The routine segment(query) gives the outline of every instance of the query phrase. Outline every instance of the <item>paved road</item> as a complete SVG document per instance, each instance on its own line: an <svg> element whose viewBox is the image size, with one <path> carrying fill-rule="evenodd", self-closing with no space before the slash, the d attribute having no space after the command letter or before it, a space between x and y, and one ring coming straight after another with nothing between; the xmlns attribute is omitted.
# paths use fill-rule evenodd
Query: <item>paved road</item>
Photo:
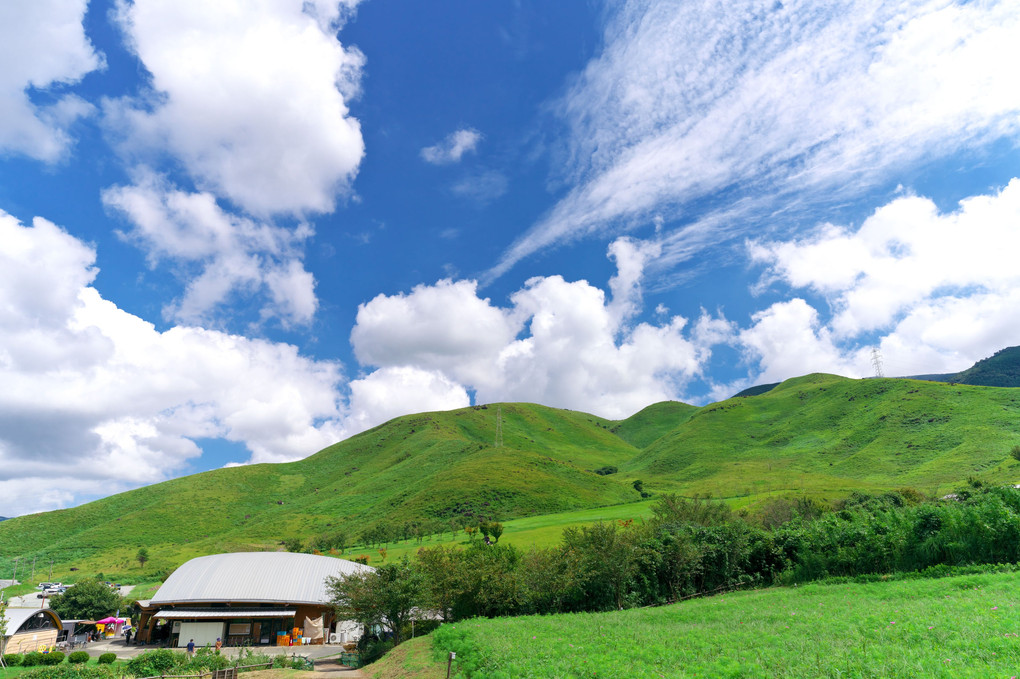
<svg viewBox="0 0 1020 679"><path fill-rule="evenodd" d="M49 597L43 598L38 597L38 592L33 592L23 596L11 597L8 604L12 608L45 608L49 601ZM121 596L125 596L135 587L132 585L121 586L119 590Z"/></svg>

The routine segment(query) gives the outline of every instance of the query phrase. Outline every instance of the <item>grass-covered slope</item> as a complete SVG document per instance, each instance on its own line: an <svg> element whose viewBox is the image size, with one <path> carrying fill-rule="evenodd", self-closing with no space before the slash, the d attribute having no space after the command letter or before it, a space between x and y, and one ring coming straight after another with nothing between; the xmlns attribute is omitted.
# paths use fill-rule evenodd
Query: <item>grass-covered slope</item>
<svg viewBox="0 0 1020 679"><path fill-rule="evenodd" d="M727 497L786 491L835 494L861 489L883 489L911 486L925 492L937 492L941 486L955 484L972 475L1010 481L1017 470L1008 450L1020 442L1020 389L1000 389L896 379L856 380L829 375L816 374L787 381L769 392L752 398L734 398L701 408L686 423L649 445L625 467L627 473L688 493L710 493Z"/></svg>
<svg viewBox="0 0 1020 679"><path fill-rule="evenodd" d="M453 676L463 679L586 677L590 678L781 677L865 677L955 679L1017 676L1020 665L1020 646L1015 642L1020 623L1020 597L1015 586L1016 573L863 584L815 584L801 587L733 593L661 607L613 612L472 620L443 627L433 633L433 673L444 671L448 651L456 652ZM366 667L367 676L385 679L401 676L394 662ZM426 676L427 664L418 652L414 676Z"/></svg>
<svg viewBox="0 0 1020 679"><path fill-rule="evenodd" d="M481 516L509 519L561 514L568 523L578 510L637 502L641 498L632 483L640 478L646 491L712 494L752 504L774 493L806 493L835 499L857 489L878 490L911 486L925 493L947 492L971 475L993 482L1020 481L1020 464L1008 454L1020 441L1020 390L895 379L854 380L828 375L811 375L788 381L764 395L736 398L699 408L673 402L655 404L623 421L610 421L584 413L527 404L506 404L400 417L297 462L222 469L153 485L74 508L0 522L0 573L12 569L12 558L55 564L54 578L70 567L128 575L174 566L195 555L228 551L277 548L284 537L308 538L342 529L356 535L374 524ZM148 547L151 561L144 570L133 560L140 546ZM497 411L502 413L503 446L496 447ZM546 537L557 534L560 525L532 527ZM593 469L615 465L619 473L600 477Z"/></svg>
<svg viewBox="0 0 1020 679"><path fill-rule="evenodd" d="M639 500L639 494L623 482L586 471L605 465L620 465L638 451L606 428L613 423L587 414L526 404L502 405L503 445L495 448L496 406L401 417L293 463L221 469L138 489L71 509L17 518L0 524L0 562L20 555L115 572L130 566L139 546L148 546L154 566L172 565L200 553L275 547L283 537L307 537L344 527L355 533L383 519L391 522L464 514L508 517L550 513Z"/></svg>

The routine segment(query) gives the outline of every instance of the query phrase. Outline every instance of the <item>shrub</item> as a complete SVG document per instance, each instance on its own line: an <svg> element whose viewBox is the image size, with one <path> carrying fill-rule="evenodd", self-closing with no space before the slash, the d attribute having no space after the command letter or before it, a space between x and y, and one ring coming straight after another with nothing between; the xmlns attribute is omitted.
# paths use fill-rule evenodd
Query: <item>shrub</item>
<svg viewBox="0 0 1020 679"><path fill-rule="evenodd" d="M1010 454L1013 459L1020 461L1020 445L1015 445L1010 449Z"/></svg>
<svg viewBox="0 0 1020 679"><path fill-rule="evenodd" d="M275 656L273 660L273 668L285 668L289 666L289 658L285 655L281 654Z"/></svg>
<svg viewBox="0 0 1020 679"><path fill-rule="evenodd" d="M85 651L74 651L68 655L67 659L69 663L74 664L80 664L87 663L90 658L89 654Z"/></svg>
<svg viewBox="0 0 1020 679"><path fill-rule="evenodd" d="M23 658L21 654L4 654L3 659L4 663L9 667L20 666Z"/></svg>
<svg viewBox="0 0 1020 679"><path fill-rule="evenodd" d="M112 664L116 659L116 653L103 653L97 658L97 663L101 665L108 664Z"/></svg>
<svg viewBox="0 0 1020 679"><path fill-rule="evenodd" d="M224 669L230 665L230 661L223 655L217 655L206 649L206 653L200 653L194 658L181 668L189 672L195 671Z"/></svg>
<svg viewBox="0 0 1020 679"><path fill-rule="evenodd" d="M41 665L43 654L37 651L33 651L23 655L21 664L28 667Z"/></svg>
<svg viewBox="0 0 1020 679"><path fill-rule="evenodd" d="M42 664L48 666L59 665L65 658L65 654L59 651L53 651L47 654L43 654L42 660Z"/></svg>
<svg viewBox="0 0 1020 679"><path fill-rule="evenodd" d="M129 672L135 676L143 677L154 676L167 673L178 666L183 665L186 661L185 655L168 649L159 649L144 653L130 660L126 666Z"/></svg>
<svg viewBox="0 0 1020 679"><path fill-rule="evenodd" d="M58 666L35 669L20 675L19 679L114 679L114 674L109 667L63 664Z"/></svg>

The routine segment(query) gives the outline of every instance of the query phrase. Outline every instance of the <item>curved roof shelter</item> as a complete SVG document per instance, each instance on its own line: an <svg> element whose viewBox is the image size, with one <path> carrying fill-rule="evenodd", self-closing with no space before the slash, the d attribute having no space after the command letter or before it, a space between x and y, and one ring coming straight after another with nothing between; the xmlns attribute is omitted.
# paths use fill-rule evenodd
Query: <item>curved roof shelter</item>
<svg viewBox="0 0 1020 679"><path fill-rule="evenodd" d="M326 578L375 569L358 563L332 557L297 553L275 552L249 552L220 554L194 558L178 568L159 589L150 602L155 607L185 603L250 603L327 604L330 599L326 586Z"/></svg>
<svg viewBox="0 0 1020 679"><path fill-rule="evenodd" d="M10 636L35 629L49 628L60 629L62 624L58 614L50 608L7 608L5 614L7 619L6 636Z"/></svg>

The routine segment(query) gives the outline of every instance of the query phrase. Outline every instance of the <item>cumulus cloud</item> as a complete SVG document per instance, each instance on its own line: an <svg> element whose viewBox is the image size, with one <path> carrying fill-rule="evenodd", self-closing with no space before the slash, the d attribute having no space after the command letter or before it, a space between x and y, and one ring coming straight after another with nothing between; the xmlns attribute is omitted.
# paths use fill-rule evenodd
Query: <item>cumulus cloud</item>
<svg viewBox="0 0 1020 679"><path fill-rule="evenodd" d="M358 50L342 46L335 34L356 3L294 0L283 2L207 2L192 0L121 0L115 16L131 47L151 75L151 92L137 98L107 101L105 108L107 125L113 134L123 134L121 149L134 154L166 152L176 159L201 189L227 198L247 212L260 216L333 211L337 194L347 194L365 151L359 122L350 115L348 101L357 95L365 59Z"/></svg>
<svg viewBox="0 0 1020 679"><path fill-rule="evenodd" d="M471 404L470 398L463 386L454 382L440 372L427 370L411 366L396 366L379 369L360 379L350 382L350 404L347 424L352 432L361 431L399 416L419 412L462 408Z"/></svg>
<svg viewBox="0 0 1020 679"><path fill-rule="evenodd" d="M187 264L182 270L189 277L184 295L163 310L167 318L193 323L203 321L241 293L249 295L261 289L270 299L262 308L263 318L276 317L286 325L310 323L317 307L313 278L300 261L302 244L314 234L307 224L293 230L228 213L219 206L213 194L182 191L162 178L148 173L138 184L108 188L102 195L104 204L125 216L131 225L125 236L146 251L150 264L154 266L164 259Z"/></svg>
<svg viewBox="0 0 1020 679"><path fill-rule="evenodd" d="M58 161L66 155L73 141L69 129L76 120L92 113L93 107L78 96L62 92L62 87L79 82L89 72L103 67L104 63L85 35L82 23L87 4L86 0L39 0L30 2L0 2L0 86L0 152L23 154L47 162Z"/></svg>
<svg viewBox="0 0 1020 679"><path fill-rule="evenodd" d="M823 299L829 312L827 319L801 298L776 304L754 316L752 326L740 334L744 348L761 359L763 381L773 381L811 370L828 370L851 375L871 374L870 347L879 347L889 375L958 371L1006 346L1015 345L1020 332L1020 274L1013 255L1020 250L1020 179L1014 179L998 192L966 198L955 210L941 213L930 199L907 195L879 208L856 229L827 223L807 237L786 241L755 241L748 244L752 261L765 265L764 284L775 287L781 285L813 292Z"/></svg>
<svg viewBox="0 0 1020 679"><path fill-rule="evenodd" d="M443 140L435 145L422 148L420 155L426 162L437 165L451 164L459 162L465 154L474 152L482 139L482 134L473 128L464 128L452 132Z"/></svg>
<svg viewBox="0 0 1020 679"><path fill-rule="evenodd" d="M94 250L47 220L36 218L31 227L0 211L0 360L0 514L9 515L60 507L86 496L159 481L187 469L188 461L202 454L195 439L216 437L246 445L254 462L303 458L345 435L341 366L334 362L310 360L294 347L181 325L162 332L101 297L91 283L96 274Z"/></svg>
<svg viewBox="0 0 1020 679"><path fill-rule="evenodd" d="M678 397L687 383L700 374L712 347L732 332L726 320L705 314L689 329L687 319L675 315L659 325L628 322L640 301L639 282L643 257L647 255L638 244L621 240L610 249L620 271L611 284L615 298L607 301L604 291L584 281L569 282L559 276L535 277L513 295L505 308L478 297L475 281L441 281L433 286L417 286L409 295L379 296L360 307L351 340L360 362L385 369L410 367L438 375L474 393L477 402L530 401L558 407L578 408L609 417L624 417L653 402Z"/></svg>
<svg viewBox="0 0 1020 679"><path fill-rule="evenodd" d="M1014 86L1014 63L1020 62L1020 16L1009 2L953 3L930 0L904 0L894 3L865 0L695 3L631 0L614 9L605 31L604 48L573 83L559 108L571 136L564 154L568 194L508 250L489 275L498 276L522 258L548 245L628 227L660 215L683 221L683 236L662 254L673 257L714 246L758 226L777 207L777 199L797 193L797 200L809 204L853 197L908 163L971 148L1020 130L1020 90ZM714 225L735 215L741 218L721 232ZM725 209L703 198L724 194ZM712 228L697 227L705 219Z"/></svg>

